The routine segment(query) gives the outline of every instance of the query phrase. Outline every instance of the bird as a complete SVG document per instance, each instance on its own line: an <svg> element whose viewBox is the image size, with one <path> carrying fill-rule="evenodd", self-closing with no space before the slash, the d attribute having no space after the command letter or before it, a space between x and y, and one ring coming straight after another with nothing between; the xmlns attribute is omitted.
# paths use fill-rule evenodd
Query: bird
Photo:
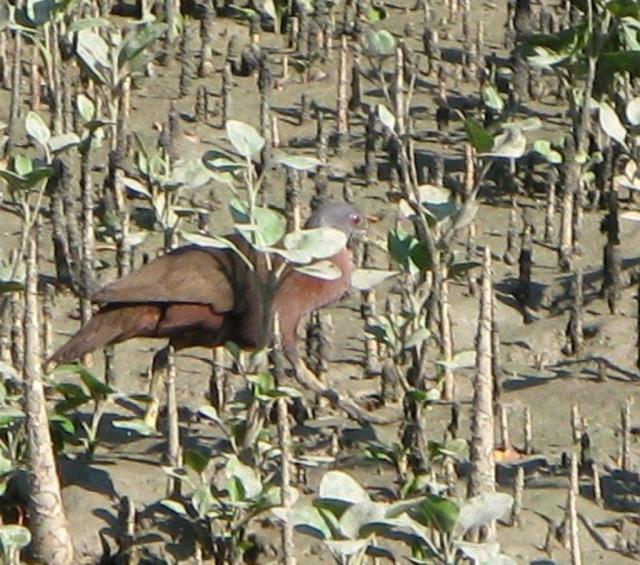
<svg viewBox="0 0 640 565"><path fill-rule="evenodd" d="M139 337L168 339L175 351L197 346L215 348L231 341L243 350L258 350L268 345L273 337L274 317L278 317L283 353L294 368L302 362L297 345L297 329L302 318L314 311L336 303L348 290L354 265L349 243L353 235L364 230L365 217L359 209L349 203L326 201L317 206L305 224L306 229L328 227L340 230L348 237L345 247L328 260L340 270L339 278L327 280L305 274L286 264L281 276L276 280L274 275L284 260L276 255L271 255L273 269L268 269L266 255L252 248L240 234L225 236L254 264L253 270L234 250L189 245L175 249L151 261L135 271L102 287L91 298L98 306L98 310L86 324L51 356L48 363L54 366L73 362L100 348Z"/></svg>

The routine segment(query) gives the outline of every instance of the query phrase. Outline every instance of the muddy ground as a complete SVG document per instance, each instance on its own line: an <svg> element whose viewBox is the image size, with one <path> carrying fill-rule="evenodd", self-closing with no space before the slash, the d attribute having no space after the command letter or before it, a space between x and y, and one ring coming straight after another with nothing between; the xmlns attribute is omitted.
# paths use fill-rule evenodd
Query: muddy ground
<svg viewBox="0 0 640 565"><path fill-rule="evenodd" d="M590 477L584 475L577 509L596 522L637 512L637 478L623 483L618 474L620 402L638 395L636 291L633 285L625 287L619 315L611 316L600 294L603 237L598 229L602 211L585 213L582 255L579 260L585 275L587 345L579 359L562 354L567 316L566 301L569 277L558 270L556 249L542 242L543 203L519 194L514 197L521 209L529 208L535 224L533 281L536 290L527 325L515 299L517 269L502 262L511 197L492 194L488 185L477 218L478 246L489 245L493 253L503 364L507 374L504 397L509 412L514 445L522 446L523 406L528 405L532 414L535 455L526 462L527 482L521 526L500 526L497 536L505 552L521 563L569 562L568 552L555 540L548 554L543 548L549 521L561 521L567 496L567 470L561 466L561 455L576 449L570 427L570 407L576 402L587 421L594 458L602 470L606 507L594 504ZM96 562L102 550L99 535L117 527L118 501L127 495L142 513L165 496L166 476L161 467L163 438L144 438L115 429L110 420L130 414L114 403L108 407L99 433L102 439L92 463L80 456L64 455L60 462L66 506L80 562ZM145 78L133 92L129 128L152 139L154 122L164 122L172 99L182 115L179 153L185 157L200 155L225 139L219 116L211 116L207 124L193 123L194 97L178 97L178 66L174 61L167 67L155 66L153 78ZM378 379L363 379L364 346L359 294L354 292L331 310L335 327L329 381L338 391L358 396L379 391ZM220 440L216 429L196 420L194 414L207 400L211 353L203 349L179 354L177 389L184 443L215 450ZM335 108L337 52L332 60L318 64L318 80L304 84L294 69L273 93L273 105L278 115L282 142L293 138L314 140L315 124L311 121L301 127L291 115L298 108L302 93L327 108ZM398 425L364 428L344 420L340 451L333 467L349 472L373 492L387 493L395 476L389 465L371 463L363 457L363 438L390 442L398 439ZM387 182L367 188L361 180L363 120L354 127L352 148L340 158L330 155L330 165L351 177L356 204L377 220L370 225L372 236L382 238L394 223L397 207L386 200ZM417 145L418 159L427 159L438 151L451 163L459 162L463 149L462 136L438 134L435 125L436 80L421 74L413 101L420 140ZM158 342L138 340L116 347L117 388L125 393L146 391L146 371ZM465 283L454 283L450 291L455 350L472 349L479 305ZM501 54L506 14L505 2L473 2L471 21L484 21L487 51ZM257 125L258 101L255 77L234 77L231 117ZM174 542L152 546L148 551L160 562L195 562L189 537L167 525ZM228 222L224 204L230 197L224 188L217 186L194 195L195 203L212 208L210 231L222 234ZM421 30L421 17L412 0L385 5L389 17L378 25L401 35L408 21ZM63 292L57 296L54 321L56 345L77 328L75 297ZM632 560L618 553L605 551L581 524L583 563L624 563ZM634 223L623 223L622 246L627 280L637 265L640 236ZM545 131L531 133L533 139L563 132L563 110L551 100L534 108L546 124ZM330 563L332 558L314 539L296 533L296 551L301 563ZM221 54L231 33L248 41L247 24L227 17L216 21L216 47ZM468 438L472 373L456 374L456 387L463 406L461 428ZM18 220L4 209L0 213L3 256L17 245ZM435 440L442 437L449 418L449 408L435 407L427 412L428 429ZM272 47L275 78L283 72L279 63L286 50L285 38L265 31L260 43ZM454 52L461 49L461 20L440 27L450 30L451 39L443 41ZM281 206L284 196L284 178L272 175L269 202ZM209 79L200 79L218 105L221 77L219 71ZM100 273L102 282L115 278L112 250L102 250L98 256L112 265ZM510 493L514 470L508 465L500 465L501 488ZM461 97L477 96L477 85L461 83L450 90ZM142 249L153 253L163 245L159 233L147 238ZM274 527L259 524L260 533L275 544L279 537ZM51 249L45 249L44 276L54 276ZM7 120L9 96L5 91L0 96L0 119ZM621 535L635 541L637 526L627 521ZM366 101L379 103L377 87L366 84ZM335 198L341 198L343 180L337 179L329 187ZM607 364L607 381L598 379L598 360ZM407 40L419 55L424 52L419 36ZM323 469L310 472L310 489L314 489ZM388 282L378 296L380 308L393 284ZM94 355L95 374L102 374L102 354ZM312 195L313 180L305 180L305 201ZM387 259L379 253L376 266L387 269ZM611 527L600 531L612 540L618 533ZM313 143L296 151L313 154ZM452 123L452 132L462 132L461 122ZM262 562L278 561L273 554L261 557ZM217 71L221 70L222 55L215 56ZM459 495L465 494L464 480L459 481ZM442 14L441 2L434 2L436 12ZM102 180L103 170L95 171L96 181ZM318 454L326 450L326 445L319 441ZM238 377L233 377L236 389L242 388ZM327 414L341 420L342 414Z"/></svg>

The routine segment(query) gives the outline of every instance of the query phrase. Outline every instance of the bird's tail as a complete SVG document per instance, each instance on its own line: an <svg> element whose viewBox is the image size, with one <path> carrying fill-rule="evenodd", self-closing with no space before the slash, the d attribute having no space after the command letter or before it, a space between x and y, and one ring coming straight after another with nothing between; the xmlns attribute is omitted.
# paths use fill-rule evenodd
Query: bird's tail
<svg viewBox="0 0 640 565"><path fill-rule="evenodd" d="M160 317L160 309L154 306L146 305L121 305L113 307L107 307L99 311L66 343L51 356L47 364L55 365L72 362L79 359L83 356L105 346L138 336L145 336L152 337Z"/></svg>

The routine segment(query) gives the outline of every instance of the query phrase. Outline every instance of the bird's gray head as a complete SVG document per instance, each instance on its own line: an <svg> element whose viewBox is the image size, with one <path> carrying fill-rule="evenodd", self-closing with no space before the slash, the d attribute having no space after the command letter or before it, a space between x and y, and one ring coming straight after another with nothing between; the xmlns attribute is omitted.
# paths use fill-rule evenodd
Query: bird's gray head
<svg viewBox="0 0 640 565"><path fill-rule="evenodd" d="M350 204L342 202L337 202L327 201L319 204L315 209L305 224L305 228L310 228L329 227L343 231L349 237L355 233L364 230L365 218L363 213L354 206Z"/></svg>

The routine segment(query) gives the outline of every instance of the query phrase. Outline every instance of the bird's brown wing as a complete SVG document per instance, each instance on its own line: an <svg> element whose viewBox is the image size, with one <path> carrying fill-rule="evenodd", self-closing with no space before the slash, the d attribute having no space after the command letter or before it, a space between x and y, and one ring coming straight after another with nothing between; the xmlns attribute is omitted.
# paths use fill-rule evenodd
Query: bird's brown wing
<svg viewBox="0 0 640 565"><path fill-rule="evenodd" d="M195 303L210 304L216 312L222 313L232 311L235 303L234 290L229 278L229 270L232 262L227 254L219 250L207 250L191 247L185 247L154 259L134 272L101 288L93 295L92 300L98 304L115 303Z"/></svg>

